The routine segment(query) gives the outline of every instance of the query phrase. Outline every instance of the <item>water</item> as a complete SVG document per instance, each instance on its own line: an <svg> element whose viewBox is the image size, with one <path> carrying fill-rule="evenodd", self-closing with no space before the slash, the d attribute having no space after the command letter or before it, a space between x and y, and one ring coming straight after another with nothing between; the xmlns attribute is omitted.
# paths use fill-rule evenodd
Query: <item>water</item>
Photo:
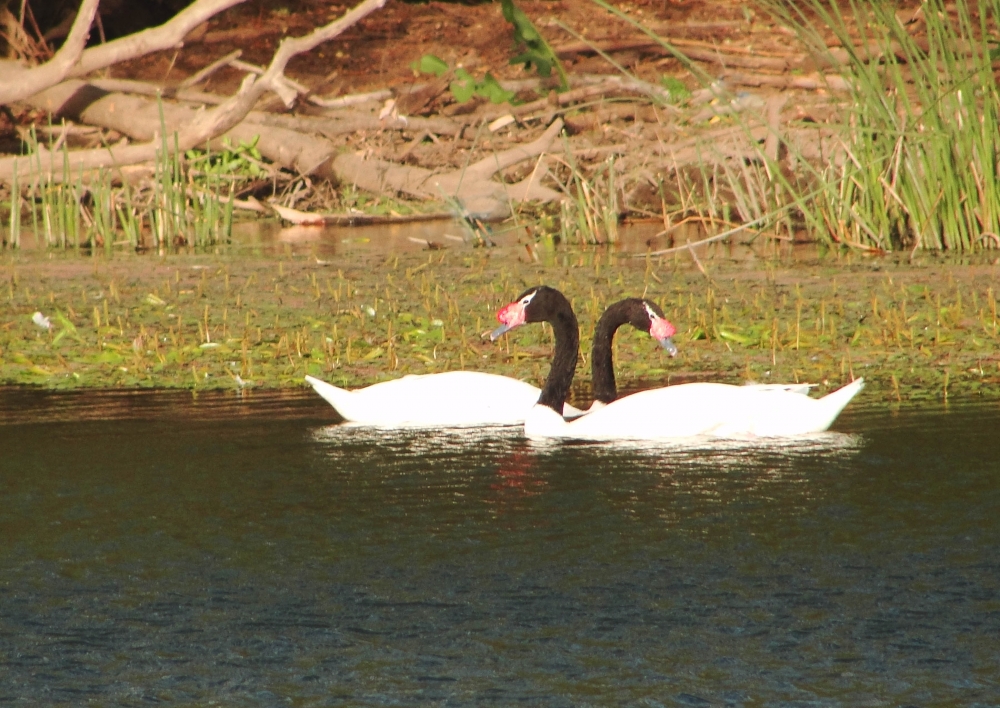
<svg viewBox="0 0 1000 708"><path fill-rule="evenodd" d="M0 391L0 705L183 704L332 706L497 705L997 705L1000 692L1000 486L993 434L1000 422L996 406L900 413L848 411L832 433L795 446L654 450L586 444L533 447L512 430L384 435L334 426L332 411L313 397L199 398L184 394L87 395Z"/></svg>

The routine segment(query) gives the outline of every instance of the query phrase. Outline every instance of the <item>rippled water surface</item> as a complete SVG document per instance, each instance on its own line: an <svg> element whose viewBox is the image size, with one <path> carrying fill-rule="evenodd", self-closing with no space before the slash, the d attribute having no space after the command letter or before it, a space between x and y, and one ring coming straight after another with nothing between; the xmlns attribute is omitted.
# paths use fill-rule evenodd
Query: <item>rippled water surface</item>
<svg viewBox="0 0 1000 708"><path fill-rule="evenodd" d="M1000 471L995 441L1000 409L976 406L898 413L848 411L833 433L794 445L652 449L583 445L532 446L514 430L386 435L332 425L331 409L313 397L190 398L190 394L47 394L7 390L0 400L0 705L146 705L483 705L998 705L1000 693Z"/></svg>

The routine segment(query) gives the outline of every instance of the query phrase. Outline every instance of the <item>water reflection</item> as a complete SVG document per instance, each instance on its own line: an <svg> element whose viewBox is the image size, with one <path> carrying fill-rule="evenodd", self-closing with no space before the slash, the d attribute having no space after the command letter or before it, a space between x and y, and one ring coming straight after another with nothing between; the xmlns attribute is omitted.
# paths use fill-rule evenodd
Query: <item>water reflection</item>
<svg viewBox="0 0 1000 708"><path fill-rule="evenodd" d="M115 418L48 421L31 411L27 395L18 422L0 424L0 703L99 704L348 705L741 705L992 704L1000 675L995 646L1000 627L1000 523L995 444L980 432L1000 425L1000 411L987 407L903 413L850 412L837 424L852 434L829 434L791 445L732 444L656 449L598 444L533 445L517 429L379 432L330 424L329 406L311 398L280 413L194 416L195 408L148 406Z"/></svg>

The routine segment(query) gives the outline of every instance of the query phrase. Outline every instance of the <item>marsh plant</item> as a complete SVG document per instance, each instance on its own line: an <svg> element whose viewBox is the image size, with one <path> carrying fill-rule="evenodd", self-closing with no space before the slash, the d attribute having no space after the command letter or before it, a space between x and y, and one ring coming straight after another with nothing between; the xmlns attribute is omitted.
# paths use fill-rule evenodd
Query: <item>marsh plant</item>
<svg viewBox="0 0 1000 708"><path fill-rule="evenodd" d="M925 249L968 250L1000 247L1000 192L998 188L998 140L1000 136L1000 96L992 65L1000 55L1000 0L926 1L914 10L900 10L898 3L850 1L845 5L820 1L763 0L762 6L798 36L820 66L833 67L845 77L850 99L840 113L837 148L821 162L811 161L786 142L791 160L784 165L756 139L752 153L737 161L714 154L712 144L705 145L699 175L684 175L680 192L696 202L696 210L716 219L724 208L745 221L767 217L772 225L807 229L816 239L873 250ZM716 81L662 38L630 16L600 0L593 2L658 41L708 89L716 91ZM743 110L730 119L750 135L754 126L769 125L768 117ZM776 140L781 137L772 124L768 129ZM828 44L838 44L844 49L833 52ZM828 42L831 31L837 42Z"/></svg>
<svg viewBox="0 0 1000 708"><path fill-rule="evenodd" d="M882 249L917 248L960 250L1000 246L1000 193L997 189L997 163L1000 97L991 64L997 56L999 4L996 0L951 3L929 0L907 16L890 2L850 2L851 22L847 22L838 5L814 0L807 3L769 3L771 9L820 57L836 65L838 60L826 47L820 28L829 28L846 51L847 63L841 70L849 79L852 96L842 133L843 149L840 158L817 170L820 193L801 210L812 228L840 242Z"/></svg>
<svg viewBox="0 0 1000 708"><path fill-rule="evenodd" d="M134 184L107 169L75 174L70 165L70 154L65 145L42 150L33 130L29 142L29 152L34 158L31 173L13 177L8 198L0 203L0 214L7 231L5 240L14 248L20 247L24 230L30 227L40 245L62 248L104 248L125 247L140 249L185 245L206 246L228 241L231 235L234 190L237 183L253 176L218 168L221 158L230 157L224 164L231 166L236 159L228 148L222 154L192 150L184 157L164 139L150 178ZM45 165L49 160L46 154L53 156L52 164L62 164L59 171Z"/></svg>
<svg viewBox="0 0 1000 708"><path fill-rule="evenodd" d="M621 214L618 185L620 181L616 175L616 161L612 156L586 174L573 157L571 149L566 148L565 171L569 176L559 185L567 198L560 203L559 234L563 243L582 244L599 244L612 243L618 240L618 227Z"/></svg>

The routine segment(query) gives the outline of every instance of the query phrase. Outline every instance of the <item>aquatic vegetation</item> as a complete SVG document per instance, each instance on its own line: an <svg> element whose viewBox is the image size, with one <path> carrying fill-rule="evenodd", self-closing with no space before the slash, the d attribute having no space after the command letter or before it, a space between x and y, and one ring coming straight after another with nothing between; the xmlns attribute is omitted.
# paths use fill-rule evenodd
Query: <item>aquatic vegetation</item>
<svg viewBox="0 0 1000 708"><path fill-rule="evenodd" d="M848 16L837 5L815 1L803 4L770 0L764 4L811 48L822 62L842 66L852 98L842 120L842 156L814 169L812 183L821 186L815 197L804 201L802 191L788 190L800 202L801 212L811 230L840 242L888 250L911 248L962 250L997 247L1000 218L996 158L1000 97L992 68L996 53L995 25L1000 8L995 1L947 4L938 0L927 1L909 18L895 4L851 2ZM821 38L832 31L846 56L836 57Z"/></svg>
<svg viewBox="0 0 1000 708"><path fill-rule="evenodd" d="M569 174L565 184L560 183L560 187L567 196L560 204L559 233L562 243L587 244L604 244L617 242L619 221L623 215L619 202L620 187L616 184L616 166L614 157L610 157L588 177L582 171L574 158L568 144L564 143L566 158L564 162Z"/></svg>
<svg viewBox="0 0 1000 708"><path fill-rule="evenodd" d="M150 177L133 184L105 169L71 179L70 153L66 144L42 146L32 129L29 152L36 159L31 174L13 176L9 201L0 204L12 248L17 248L28 223L37 239L49 247L68 248L140 249L179 245L209 246L229 241L233 221L233 198L237 184L257 178L253 145L227 146L220 152L189 151L184 159L175 151L168 155L166 136ZM60 171L45 165L50 159L62 165Z"/></svg>
<svg viewBox="0 0 1000 708"><path fill-rule="evenodd" d="M590 336L605 305L627 296L644 295L657 302L677 327L678 357L671 359L646 338L625 331L615 341L616 373L623 393L641 386L693 380L814 382L825 392L859 375L870 383L860 400L907 401L976 395L1000 397L995 266L931 260L912 265L833 252L806 264L775 258L761 261L707 260L710 281L687 258L642 260L620 257L600 249L538 251L539 260L517 261L517 253L500 248L358 256L325 266L305 257L273 259L221 254L80 258L72 253L18 252L0 262L0 382L54 387L179 387L192 389L302 386L307 373L349 389L408 374L467 369L514 376L539 386L548 372L552 333L542 326L492 344L481 336L493 328L496 309L530 284L550 283L569 295L581 323L580 391L588 387ZM32 320L36 312L47 318L52 328L42 328Z"/></svg>

